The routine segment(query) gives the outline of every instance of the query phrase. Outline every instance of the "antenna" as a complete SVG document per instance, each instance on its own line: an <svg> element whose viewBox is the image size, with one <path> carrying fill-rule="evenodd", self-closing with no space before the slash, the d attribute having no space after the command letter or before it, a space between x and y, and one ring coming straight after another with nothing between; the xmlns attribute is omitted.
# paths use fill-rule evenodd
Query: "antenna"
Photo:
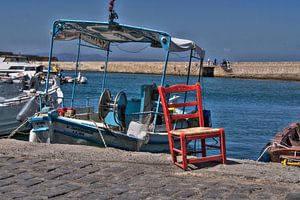
<svg viewBox="0 0 300 200"><path fill-rule="evenodd" d="M118 19L118 16L114 9L114 6L115 0L110 0L109 7L109 21L110 23L114 22L115 19Z"/></svg>

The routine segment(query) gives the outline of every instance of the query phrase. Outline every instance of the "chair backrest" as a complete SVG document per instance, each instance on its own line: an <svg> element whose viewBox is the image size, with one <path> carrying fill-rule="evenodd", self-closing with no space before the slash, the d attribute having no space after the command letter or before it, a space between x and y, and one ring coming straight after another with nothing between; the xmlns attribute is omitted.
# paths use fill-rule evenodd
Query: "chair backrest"
<svg viewBox="0 0 300 200"><path fill-rule="evenodd" d="M162 104L167 130L169 132L173 130L173 125L174 121L182 119L197 118L199 119L199 125L200 127L204 127L204 120L201 95L200 83L198 82L194 85L189 85L179 84L175 85L165 88L161 86L158 87L158 89L160 96ZM194 101L188 101L181 103L169 103L167 98L168 94L176 93L180 93L191 92L189 91L194 91L196 97ZM180 114L171 112L171 110L173 110L176 108L184 108L189 107L192 106L196 108L196 112L186 114L184 113Z"/></svg>

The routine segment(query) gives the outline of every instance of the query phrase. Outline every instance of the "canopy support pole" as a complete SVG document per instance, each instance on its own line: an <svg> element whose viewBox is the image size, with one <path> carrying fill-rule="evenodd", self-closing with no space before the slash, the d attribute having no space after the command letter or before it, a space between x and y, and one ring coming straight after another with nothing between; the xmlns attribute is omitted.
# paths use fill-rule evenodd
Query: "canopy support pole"
<svg viewBox="0 0 300 200"><path fill-rule="evenodd" d="M165 81L166 72L167 70L167 66L169 58L169 53L170 55L169 49L166 53L165 62L164 64L163 75L162 77L160 86L163 86ZM155 132L156 128L157 115L159 111L160 101L160 96L158 96L157 104L156 106L156 110L153 123L154 123L154 127L153 132Z"/></svg>
<svg viewBox="0 0 300 200"><path fill-rule="evenodd" d="M188 85L190 80L191 67L193 55L193 49L191 49L190 57L189 62L188 68L188 72L186 80L186 85ZM187 92L184 93L184 98L183 102L185 103L187 98ZM185 114L185 107L183 107L183 111L182 109L183 114ZM183 125L183 122L181 122L181 129ZM175 125L174 130L176 126L176 122Z"/></svg>
<svg viewBox="0 0 300 200"><path fill-rule="evenodd" d="M102 93L104 91L106 79L107 71L108 63L110 48L110 42L109 42L107 51L105 64L104 75L102 83Z"/></svg>
<svg viewBox="0 0 300 200"><path fill-rule="evenodd" d="M206 88L204 87L203 74L203 67L204 59L202 56L200 60L200 65L198 77L198 81L196 82L200 82L200 87L202 88ZM202 97L202 101L203 103L205 102L204 99L204 92L201 92ZM205 107L205 105L202 106Z"/></svg>
<svg viewBox="0 0 300 200"><path fill-rule="evenodd" d="M73 108L74 99L75 95L75 91L77 79L78 74L79 62L80 51L81 43L81 33L79 36L77 55L76 62L75 77L73 83L72 93L71 104L71 108Z"/></svg>
<svg viewBox="0 0 300 200"><path fill-rule="evenodd" d="M53 49L54 38L55 32L54 27L53 27L51 39L50 52L49 51L48 65L47 76L46 81L46 85L45 90L46 96L48 93L49 86L50 72L51 64L52 60L51 57L52 59Z"/></svg>
<svg viewBox="0 0 300 200"><path fill-rule="evenodd" d="M193 49L191 49L190 54L189 62L188 69L188 73L186 83L187 86L189 84L190 72L192 59Z"/></svg>
<svg viewBox="0 0 300 200"><path fill-rule="evenodd" d="M193 51L193 49L191 49L190 54L189 60L188 71L186 83L187 86L189 84L190 72L192 59ZM187 92L185 92L184 99L184 103L186 103L187 96ZM185 112L185 106L183 109L183 115Z"/></svg>
<svg viewBox="0 0 300 200"><path fill-rule="evenodd" d="M199 71L198 78L198 82L201 82L202 72L203 74L202 70L203 72L203 66L204 58L201 58L200 60L200 64L199 68L200 66Z"/></svg>

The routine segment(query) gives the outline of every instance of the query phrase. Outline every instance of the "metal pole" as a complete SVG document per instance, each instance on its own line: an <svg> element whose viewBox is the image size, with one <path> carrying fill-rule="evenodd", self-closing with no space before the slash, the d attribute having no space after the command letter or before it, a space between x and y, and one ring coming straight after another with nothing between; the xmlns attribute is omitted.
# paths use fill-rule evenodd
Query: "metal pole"
<svg viewBox="0 0 300 200"><path fill-rule="evenodd" d="M189 62L188 69L188 75L187 76L186 85L190 84L189 83L190 74L191 64L192 59L193 49L191 49L190 54ZM187 97L187 92L185 92L184 101L185 104ZM183 109L183 113L185 113L185 106Z"/></svg>
<svg viewBox="0 0 300 200"><path fill-rule="evenodd" d="M163 86L164 85L166 73L169 56L169 53L171 52L167 51L165 60L164 67L163 75L161 80L161 84L159 85Z"/></svg>
<svg viewBox="0 0 300 200"><path fill-rule="evenodd" d="M104 90L106 79L107 71L108 63L110 48L110 43L109 41L106 57L105 66L104 75L102 83L102 93Z"/></svg>
<svg viewBox="0 0 300 200"><path fill-rule="evenodd" d="M163 75L162 77L160 86L163 86L165 81L166 72L167 70L167 66L169 58L169 52L170 54L169 49L166 54L164 66ZM156 129L157 113L159 112L160 100L160 96L158 96L158 98L156 108L156 112L154 118L154 127L153 131L154 133Z"/></svg>
<svg viewBox="0 0 300 200"><path fill-rule="evenodd" d="M53 51L54 35L55 35L54 24L53 26L51 40L50 50L49 54L48 63L48 68L47 72L46 85L45 91L46 95L48 94L49 84L50 75L51 61Z"/></svg>
<svg viewBox="0 0 300 200"><path fill-rule="evenodd" d="M201 82L202 73L203 73L202 70L203 70L203 66L204 58L201 58L200 61L200 65L198 77L198 82ZM201 84L202 84L203 83L201 83Z"/></svg>
<svg viewBox="0 0 300 200"><path fill-rule="evenodd" d="M187 86L189 83L190 73L191 63L192 59L193 49L191 49L190 54L189 63L188 68L188 72L186 84Z"/></svg>
<svg viewBox="0 0 300 200"><path fill-rule="evenodd" d="M203 65L204 59L202 56L200 60L200 65L198 77L198 81L196 82L200 82L200 87L202 88L206 88L204 87L203 74ZM201 92L201 96L203 97L201 97L203 101L203 105L205 101L204 100L204 92ZM205 107L205 105L202 106Z"/></svg>
<svg viewBox="0 0 300 200"><path fill-rule="evenodd" d="M81 34L79 35L78 48L76 62L75 77L73 83L72 93L71 104L71 108L73 108L73 106L75 94L76 81L78 73L79 63L80 50L81 44Z"/></svg>

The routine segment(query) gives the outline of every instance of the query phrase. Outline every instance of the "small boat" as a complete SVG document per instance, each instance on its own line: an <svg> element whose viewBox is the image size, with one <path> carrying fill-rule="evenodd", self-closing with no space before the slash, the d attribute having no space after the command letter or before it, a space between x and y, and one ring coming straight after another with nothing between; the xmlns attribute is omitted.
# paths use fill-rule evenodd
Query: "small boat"
<svg viewBox="0 0 300 200"><path fill-rule="evenodd" d="M34 88L28 88L28 90L23 90L25 85L21 84L5 84L1 83L0 86L1 93L0 102L0 136L2 137L10 134L14 130L27 121L28 117L30 117L36 113L40 108L40 102L45 101L45 94L43 91L39 91ZM62 101L63 94L60 88L59 83L51 86L48 93L49 97L53 102L53 105L57 107ZM30 130L30 127L20 127L22 131ZM54 82L59 82L58 80Z"/></svg>
<svg viewBox="0 0 300 200"><path fill-rule="evenodd" d="M87 82L87 79L84 75L83 77L79 71L78 74L78 75L76 79L77 83L84 84L88 83Z"/></svg>
<svg viewBox="0 0 300 200"><path fill-rule="evenodd" d="M282 131L276 134L274 138L270 143L266 145L265 149L260 157L260 158L267 157L270 159L268 160L262 160L260 161L265 161L280 162L286 158L287 157L292 158L290 157L295 157L295 158L300 156L300 122L296 122L291 124L286 128Z"/></svg>
<svg viewBox="0 0 300 200"><path fill-rule="evenodd" d="M83 77L80 72L78 72L78 76L75 78L74 78L70 76L66 76L62 77L62 83L74 83L72 82L76 81L76 83L82 84L86 84L88 80L87 79L84 75Z"/></svg>
<svg viewBox="0 0 300 200"><path fill-rule="evenodd" d="M73 83L74 82L74 78L73 78L70 76L64 76L66 77L62 77L61 81L62 79L62 83Z"/></svg>
<svg viewBox="0 0 300 200"><path fill-rule="evenodd" d="M113 95L107 85L107 73L109 56L112 51L111 47L113 44L132 43L145 43L152 47L164 49L166 53L164 65L160 85L165 85L166 74L169 58L169 54L173 52L183 52L187 51L190 55L187 70L187 77L186 84L189 84L189 78L192 60L195 59L199 62L199 74L198 81L199 83L204 57L205 51L194 42L190 40L175 38L165 32L146 28L120 24L111 19L107 22L66 20L58 20L54 22L52 34L51 48L55 40L63 41L78 40L78 52L80 51L81 46L94 48L106 51L106 60L103 73L102 88L96 109L92 108L90 104L85 107L76 107L75 90L76 84L73 84L72 94L70 105L66 106L66 101L62 104L64 107L57 109L45 108L44 112L39 112L29 120L33 127L30 133L30 142L37 142L61 143L74 144L86 144L90 145L115 147L121 149L134 151L165 152L169 151L168 135L165 126L156 84L151 83L140 86L140 98L128 98L124 91L119 91L117 94ZM78 71L79 53L78 54L76 63L75 74L77 75ZM178 126L185 127L189 127L188 122L178 123ZM48 65L51 66L51 59ZM88 44L82 44L83 41Z"/></svg>
<svg viewBox="0 0 300 200"><path fill-rule="evenodd" d="M13 84L5 82L1 82L0 85L0 136L2 136L9 135L11 131L12 131L18 127L21 123L17 121L16 116L17 118L17 115L23 107L30 99L31 95L25 92L19 90L22 88L22 84Z"/></svg>

